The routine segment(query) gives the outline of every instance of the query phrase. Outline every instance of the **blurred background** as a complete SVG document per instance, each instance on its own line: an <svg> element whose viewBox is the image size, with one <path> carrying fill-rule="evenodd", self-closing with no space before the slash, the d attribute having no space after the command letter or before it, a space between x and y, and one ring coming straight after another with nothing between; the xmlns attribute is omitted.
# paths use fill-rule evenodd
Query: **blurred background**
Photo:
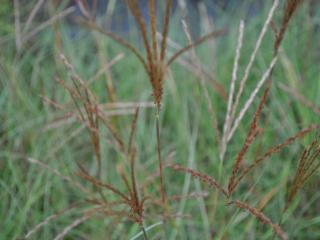
<svg viewBox="0 0 320 240"><path fill-rule="evenodd" d="M70 72L61 60L61 53L67 58L75 72L90 85L90 89L120 135L125 139L129 139L131 122L136 106L140 107L136 136L138 181L146 187L146 194L157 195L156 189L150 182L150 176L156 175L157 164L155 116L151 87L143 68L130 51L105 36L83 26L78 20L89 15L84 9L90 9L89 17L104 29L119 35L131 43L144 54L142 41L133 17L122 0L1 0L0 9L0 227L0 240L23 239L30 230L47 218L87 197L59 174L70 177L73 181L83 181L74 174L78 171L77 161L94 171L95 167L93 150L88 133L84 125L76 121L74 114L76 109L69 94L59 83L61 79L71 86ZM165 161L182 164L219 178L224 185L237 153L241 148L258 101L253 104L228 147L222 171L220 166L218 145L212 115L217 119L217 129L222 129L227 106L226 95L229 90L240 20L245 22L244 40L238 73L242 76L262 27L273 1L252 0L174 0L169 32L168 57L189 43L183 28L182 19L186 22L194 40L214 30L225 29L227 33L218 38L209 40L196 48L197 61L188 53L181 56L169 69L164 86L164 95L161 113L161 128L162 154ZM259 153L280 142L312 123L319 123L320 107L320 77L319 73L320 49L320 0L305 0L297 12L288 29L273 76L275 80L262 121L263 137L256 142L246 161L250 163ZM216 239L272 239L272 231L244 212L226 207L224 201L204 185L186 175L165 170L168 195L180 195L186 192L210 192L206 198L180 200L172 204L172 208L185 217L174 219L169 239ZM301 151L310 141L309 137L273 157L246 180L236 196L260 206L269 217L277 222L280 218L286 195L285 186L292 180ZM283 227L291 239L320 239L320 182L318 172L316 177L312 178L290 210L283 218ZM106 216L91 219L72 230L66 239L132 239L141 229L135 224ZM119 189L126 189L117 173L123 164L123 159L114 149L108 129L101 128L102 178ZM275 30L270 27L258 53L244 93L244 100L248 97L272 58ZM85 207L70 210L36 230L28 239L53 239L67 226L80 216ZM157 1L157 31L161 32L165 1ZM148 0L139 0L140 8L145 21L149 23ZM281 23L284 0L275 14L272 25ZM161 233L157 227L150 231L150 239L160 239ZM156 216L146 220L147 227L157 223L160 218ZM203 93L203 86L208 90L208 97Z"/></svg>

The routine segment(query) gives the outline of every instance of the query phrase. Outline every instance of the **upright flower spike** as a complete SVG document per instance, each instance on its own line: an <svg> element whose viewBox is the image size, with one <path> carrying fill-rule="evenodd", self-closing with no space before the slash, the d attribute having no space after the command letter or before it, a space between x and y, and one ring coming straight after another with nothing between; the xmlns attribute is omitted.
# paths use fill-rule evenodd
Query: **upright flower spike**
<svg viewBox="0 0 320 240"><path fill-rule="evenodd" d="M167 36L169 28L170 17L172 6L173 1L169 0L166 2L165 15L163 25L161 48L158 51L158 43L156 37L156 0L149 0L150 29L151 40L148 36L146 24L138 5L137 0L126 0L127 5L135 19L139 28L146 53L146 64L147 66L146 71L150 82L152 86L154 100L159 112L161 105L163 93L163 85L165 73L165 66L166 46Z"/></svg>
<svg viewBox="0 0 320 240"><path fill-rule="evenodd" d="M126 40L110 31L105 30L101 27L99 27L93 19L88 18L79 20L81 24L89 29L99 32L104 35L105 35L132 52L143 66L145 71L148 76L148 79L152 87L152 94L159 113L161 107L163 92L163 85L167 67L171 65L176 59L184 53L210 39L218 37L226 33L226 29L219 30L208 33L199 39L175 52L168 60L166 60L167 42L169 30L170 18L173 4L173 0L167 0L166 3L164 17L162 25L163 25L162 32L162 39L159 45L156 36L157 31L156 26L156 0L149 0L150 30L150 35L148 32L147 25L141 11L137 0L125 0L126 5L132 14L137 24L146 54L145 58L139 50Z"/></svg>

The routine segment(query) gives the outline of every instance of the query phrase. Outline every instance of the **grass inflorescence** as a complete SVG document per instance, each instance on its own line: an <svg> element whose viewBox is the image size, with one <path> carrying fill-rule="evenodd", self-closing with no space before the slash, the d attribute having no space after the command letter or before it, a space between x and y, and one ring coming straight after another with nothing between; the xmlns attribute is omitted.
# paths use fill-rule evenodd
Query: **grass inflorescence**
<svg viewBox="0 0 320 240"><path fill-rule="evenodd" d="M0 59L0 72L5 80L0 82L7 89L0 92L0 106L4 106L5 114L0 113L0 145L4 151L0 153L5 160L0 166L4 173L0 183L4 191L0 195L4 199L0 206L4 239L62 239L69 238L89 239L182 239L234 239L241 238L264 239L280 238L317 239L320 235L317 215L319 194L315 191L312 200L305 196L311 192L309 182L318 183L317 175L320 165L319 108L317 91L320 87L311 70L300 74L300 53L293 44L299 44L296 35L310 30L316 18L310 14L308 26L297 23L312 5L296 0L266 2L259 16L249 20L240 19L234 23L213 24L203 4L198 6L201 11L201 26L207 26L206 34L197 38L191 33L193 25L184 17L177 37L172 29L181 23L173 13L174 1L148 0L146 7L138 0L122 0L133 21L141 46L131 37L123 36L104 27L97 15L98 1L74 1L76 5L70 7L55 2L33 1L23 10L20 0L14 0L14 18L13 45L1 36L0 45L7 44L15 54L4 51L8 56ZM75 6L82 13L76 20L87 36L76 43L64 36L63 18L75 11ZM36 17L45 5L48 9L48 21ZM109 1L107 15L112 16L116 1ZM309 66L314 69L316 58L310 53ZM312 41L319 35L308 33ZM48 26L53 30L40 35ZM182 39L186 42L185 46L177 43ZM235 52L230 46L235 43Z"/></svg>

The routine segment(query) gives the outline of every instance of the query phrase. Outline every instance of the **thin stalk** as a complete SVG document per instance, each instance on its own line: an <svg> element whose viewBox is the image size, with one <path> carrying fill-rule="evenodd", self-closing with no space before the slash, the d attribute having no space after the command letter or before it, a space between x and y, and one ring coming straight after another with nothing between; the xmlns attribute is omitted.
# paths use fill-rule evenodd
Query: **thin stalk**
<svg viewBox="0 0 320 240"><path fill-rule="evenodd" d="M161 48L160 57L161 63L163 63L165 59L166 52L167 46L167 37L169 30L170 17L170 13L172 8L172 5L173 1L171 0L167 0L165 12L165 16L163 25L163 29L162 34L163 38L161 44Z"/></svg>
<svg viewBox="0 0 320 240"><path fill-rule="evenodd" d="M154 63L157 63L158 61L158 45L156 35L156 11L155 0L150 0L149 2L149 6L150 24L151 37L152 43L152 48L153 54L154 60L153 58Z"/></svg>
<svg viewBox="0 0 320 240"><path fill-rule="evenodd" d="M80 24L89 29L92 30L96 31L108 37L117 43L128 49L136 56L140 63L142 63L143 66L146 72L149 74L150 71L144 58L134 46L125 40L121 37L109 31L107 31L100 27L94 22L81 19L79 20L78 20Z"/></svg>
<svg viewBox="0 0 320 240"><path fill-rule="evenodd" d="M144 239L147 240L149 239L147 235L147 233L143 225L144 224L141 224L141 228L143 233Z"/></svg>
<svg viewBox="0 0 320 240"><path fill-rule="evenodd" d="M147 227L143 230L145 230L145 232L147 232L156 227L163 224L163 222L159 221L161 222L158 222L152 225ZM143 236L143 231L140 232L131 238L130 239L130 240L134 240L138 239L142 234Z"/></svg>
<svg viewBox="0 0 320 240"><path fill-rule="evenodd" d="M159 166L160 178L160 190L161 198L163 205L164 207L166 203L166 197L164 183L163 170L163 166L161 154L161 149L160 132L160 121L159 117L160 113L160 109L159 106L157 110L156 121L156 125L157 143L157 150Z"/></svg>
<svg viewBox="0 0 320 240"><path fill-rule="evenodd" d="M167 64L167 66L171 65L179 56L191 49L195 47L212 38L215 38L221 36L225 34L227 30L226 29L222 29L222 30L215 31L208 33L210 34L205 35L199 39L194 42L190 44L189 44L176 52L177 53L174 53L168 61Z"/></svg>
<svg viewBox="0 0 320 240"><path fill-rule="evenodd" d="M135 202L137 206L139 206L140 200L139 202L139 197L137 187L136 181L135 168L135 152L133 151L131 155L130 163L131 173L131 180L132 184L133 196ZM137 209L138 210L138 214L142 217L143 212L141 211L143 210L138 207Z"/></svg>

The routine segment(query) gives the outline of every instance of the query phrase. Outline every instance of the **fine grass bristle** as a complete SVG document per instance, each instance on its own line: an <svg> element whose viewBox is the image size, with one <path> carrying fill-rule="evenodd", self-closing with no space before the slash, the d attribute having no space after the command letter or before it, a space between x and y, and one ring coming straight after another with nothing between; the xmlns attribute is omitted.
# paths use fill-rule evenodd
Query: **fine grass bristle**
<svg viewBox="0 0 320 240"><path fill-rule="evenodd" d="M151 40L149 39L146 24L139 7L139 5L136 0L131 1L125 0L126 4L136 20L141 36L146 54L146 60L133 45L117 35L111 32L105 30L100 27L93 21L82 19L78 20L82 25L92 30L97 31L109 37L116 42L130 50L138 59L143 65L153 89L153 95L156 106L160 111L163 94L163 87L165 75L168 67L181 55L194 47L199 45L212 38L215 38L223 35L226 33L226 29L211 32L192 43L179 50L171 56L166 63L167 41L167 37L169 32L170 18L173 2L173 0L167 0L165 9L163 25L161 45L160 50L158 50L158 45L156 37L156 24L155 1L150 1L149 6Z"/></svg>
<svg viewBox="0 0 320 240"><path fill-rule="evenodd" d="M284 231L283 231L279 225L273 223L271 219L266 216L266 215L256 208L253 207L245 203L244 203L237 200L235 201L231 201L229 204L235 205L237 208L246 210L251 214L258 220L262 223L270 226L275 232L279 237L282 240L287 240L288 238Z"/></svg>
<svg viewBox="0 0 320 240"><path fill-rule="evenodd" d="M251 171L264 161L271 157L273 155L279 152L286 147L290 146L292 144L296 141L308 134L309 134L316 130L316 129L320 127L316 125L311 125L311 126L304 129L300 131L294 135L288 138L283 142L275 146L269 148L262 156L257 158L253 163L243 169L240 174L238 179L236 180L237 184Z"/></svg>
<svg viewBox="0 0 320 240"><path fill-rule="evenodd" d="M318 136L312 141L312 143L307 146L300 157L296 172L294 176L293 180L289 188L289 192L284 210L285 211L286 211L299 191L305 184L316 172L320 167L320 135L318 132Z"/></svg>
<svg viewBox="0 0 320 240"><path fill-rule="evenodd" d="M76 106L82 121L87 127L89 131L97 163L97 175L99 179L101 175L101 153L99 129L98 112L98 106L95 98L85 83L85 81L76 73L75 69L72 65L62 53L60 53L60 58L62 62L67 68L74 87L74 89L69 88L71 87L66 87L66 84L62 84L70 94L75 105ZM81 108L80 103L82 106Z"/></svg>
<svg viewBox="0 0 320 240"><path fill-rule="evenodd" d="M269 85L264 92L264 93L260 101L258 108L255 113L246 138L244 144L242 148L239 152L237 156L236 161L234 165L232 170L232 174L229 180L228 187L228 195L230 196L234 190L237 184L235 183L236 177L239 171L241 162L242 162L250 146L260 132L260 130L258 127L258 121L262 112L264 106L266 102L270 89L271 85Z"/></svg>
<svg viewBox="0 0 320 240"><path fill-rule="evenodd" d="M187 173L191 174L194 178L197 178L203 182L216 189L226 196L228 195L228 192L213 178L206 174L201 173L193 170L189 168L186 168L182 166L175 164L173 165L169 165L169 167L176 171L184 172Z"/></svg>
<svg viewBox="0 0 320 240"><path fill-rule="evenodd" d="M28 239L33 235L40 229L46 225L47 225L52 221L60 217L65 214L69 213L72 209L73 210L78 207L82 205L84 203L80 203L76 204L73 204L65 209L59 211L51 215L44 220L38 224L33 228L29 231L28 232L24 237L24 239Z"/></svg>
<svg viewBox="0 0 320 240"><path fill-rule="evenodd" d="M153 61L156 62L158 61L158 45L156 35L156 7L155 0L150 0L149 5L150 24L150 27L152 43L153 57L154 55Z"/></svg>
<svg viewBox="0 0 320 240"><path fill-rule="evenodd" d="M144 45L147 57L147 72L151 84L153 89L153 95L158 109L160 109L163 92L163 81L165 73L165 67L163 61L165 57L166 49L166 37L168 33L169 25L169 18L171 10L172 5L172 1L168 0L166 4L165 15L165 19L163 25L163 33L164 37L161 45L160 56L160 61L158 58L158 47L156 36L156 17L155 8L156 8L154 0L149 1L150 26L151 36L151 40L149 40L147 32L146 24L144 20L140 11L139 6L136 0L130 1L126 0L126 3L135 18L139 28Z"/></svg>

